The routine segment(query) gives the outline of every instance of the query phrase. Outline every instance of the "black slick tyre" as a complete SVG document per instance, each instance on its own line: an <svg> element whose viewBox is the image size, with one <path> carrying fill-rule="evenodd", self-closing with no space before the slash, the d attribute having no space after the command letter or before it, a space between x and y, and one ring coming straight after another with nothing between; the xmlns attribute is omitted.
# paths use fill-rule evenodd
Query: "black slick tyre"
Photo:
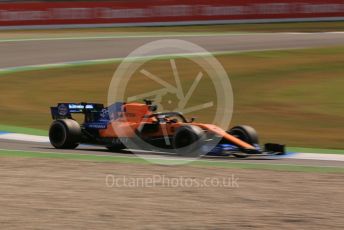
<svg viewBox="0 0 344 230"><path fill-rule="evenodd" d="M74 149L79 145L81 138L82 134L80 125L75 121L70 119L62 119L60 120L56 120L51 124L49 132L49 136L50 142L55 148L60 149Z"/></svg>

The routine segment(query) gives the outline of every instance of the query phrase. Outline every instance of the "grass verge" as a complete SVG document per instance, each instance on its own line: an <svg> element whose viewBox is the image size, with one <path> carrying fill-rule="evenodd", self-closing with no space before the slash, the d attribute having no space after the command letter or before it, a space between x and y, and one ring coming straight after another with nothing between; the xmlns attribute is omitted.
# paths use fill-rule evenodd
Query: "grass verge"
<svg viewBox="0 0 344 230"><path fill-rule="evenodd" d="M30 128L20 127L15 126L3 125L0 124L0 131L7 132L16 133L25 134L34 135L43 136L47 136L49 131L45 130Z"/></svg>
<svg viewBox="0 0 344 230"><path fill-rule="evenodd" d="M194 161L188 164L189 166L200 167L212 167L229 168L246 169L263 170L286 171L298 172L321 173L344 173L344 168L338 167L325 167L309 166L287 165L268 164L248 163L238 163L222 161L213 161L197 160L199 161ZM61 159L72 160L80 160L100 162L119 163L142 164L151 164L143 159L135 157L113 156L90 155L82 154L60 153L50 153L18 151L14 151L0 150L0 157L16 157L39 158ZM161 160L161 163L170 163L172 160Z"/></svg>
<svg viewBox="0 0 344 230"><path fill-rule="evenodd" d="M326 149L309 148L297 147L291 147L287 148L288 152L294 152L307 153L311 153L328 154L344 154L344 150Z"/></svg>

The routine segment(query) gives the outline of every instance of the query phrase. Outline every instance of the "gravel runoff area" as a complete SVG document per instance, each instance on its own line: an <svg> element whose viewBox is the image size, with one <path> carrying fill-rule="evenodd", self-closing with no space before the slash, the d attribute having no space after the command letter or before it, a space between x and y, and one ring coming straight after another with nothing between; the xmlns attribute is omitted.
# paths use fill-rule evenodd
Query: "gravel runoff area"
<svg viewBox="0 0 344 230"><path fill-rule="evenodd" d="M342 193L344 182L342 174L329 174L282 172L254 170L227 169L206 167L142 165L133 164L99 163L71 160L0 157L0 226L4 229L153 229L230 229L244 228L274 229L283 227L285 229L341 229L344 224L344 198Z"/></svg>

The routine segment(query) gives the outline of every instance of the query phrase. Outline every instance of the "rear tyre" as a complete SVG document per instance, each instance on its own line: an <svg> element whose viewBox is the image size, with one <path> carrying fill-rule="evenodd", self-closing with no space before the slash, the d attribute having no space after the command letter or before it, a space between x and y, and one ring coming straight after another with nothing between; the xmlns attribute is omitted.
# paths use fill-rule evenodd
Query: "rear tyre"
<svg viewBox="0 0 344 230"><path fill-rule="evenodd" d="M228 133L249 144L254 146L259 144L259 140L258 135L256 131L253 127L245 125L238 125L240 126L236 126L227 131L227 133ZM247 157L247 154L232 154L236 157L239 158L243 158Z"/></svg>
<svg viewBox="0 0 344 230"><path fill-rule="evenodd" d="M178 128L173 138L173 146L175 150L176 150L178 155L185 157L199 157L202 153L201 148L204 143L205 139L206 141L206 136L204 132L200 127L192 125L188 125Z"/></svg>
<svg viewBox="0 0 344 230"><path fill-rule="evenodd" d="M57 120L52 123L50 127L49 134L50 143L56 148L59 149L74 149L79 145L81 138L82 135L80 126L76 121L69 119L60 119L62 120Z"/></svg>

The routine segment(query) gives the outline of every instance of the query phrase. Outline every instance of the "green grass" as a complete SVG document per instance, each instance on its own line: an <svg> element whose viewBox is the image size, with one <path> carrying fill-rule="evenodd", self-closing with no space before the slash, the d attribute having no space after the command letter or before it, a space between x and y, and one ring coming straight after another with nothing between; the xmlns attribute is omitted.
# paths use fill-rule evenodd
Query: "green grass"
<svg viewBox="0 0 344 230"><path fill-rule="evenodd" d="M247 163L237 163L225 161L206 161L198 160L187 164L188 166L199 167L209 167L228 168L241 169L262 170L285 171L296 172L319 173L344 173L344 168L340 167L326 167L308 166L286 165L269 164ZM118 163L141 164L150 164L149 162L141 158L134 157L116 156L108 156L79 154L63 153L50 153L34 152L14 151L0 150L0 157L40 158L53 159L78 160L98 162ZM160 160L160 164L171 164L171 160ZM179 160L175 160L175 162Z"/></svg>
<svg viewBox="0 0 344 230"><path fill-rule="evenodd" d="M344 150L326 149L303 148L301 147L288 147L287 150L289 152L293 152L310 153L328 154L344 154Z"/></svg>
<svg viewBox="0 0 344 230"><path fill-rule="evenodd" d="M48 134L47 130L35 129L31 128L19 127L15 126L3 125L0 124L0 131L2 131L14 133L28 134L32 135L47 136Z"/></svg>
<svg viewBox="0 0 344 230"><path fill-rule="evenodd" d="M263 142L271 142L284 143L288 146L300 146L312 148L333 149L344 149L344 143L342 139L344 114L343 98L344 80L344 47L324 48L240 53L219 55L216 57L228 72L234 92L234 112L232 124L248 124L254 126L258 130ZM0 123L4 125L25 127L43 130L47 130L51 122L49 107L63 101L68 102L92 101L106 103L108 86L119 62L107 63L61 68L54 68L1 74L0 79L0 90L5 97L0 97ZM190 87L199 70L195 64L179 57L176 61L185 91ZM159 85L154 84L142 75L135 73L129 84L128 95L138 94L150 90L159 89ZM172 83L173 78L168 59L163 59L144 65L144 68ZM208 77L204 76L200 84L200 90L195 93L190 103L197 103L203 100L216 100L214 91ZM213 108L188 115L198 117L198 121L205 122L212 122ZM166 95L164 106L168 109L174 106L166 103L169 99L173 99L176 95Z"/></svg>

